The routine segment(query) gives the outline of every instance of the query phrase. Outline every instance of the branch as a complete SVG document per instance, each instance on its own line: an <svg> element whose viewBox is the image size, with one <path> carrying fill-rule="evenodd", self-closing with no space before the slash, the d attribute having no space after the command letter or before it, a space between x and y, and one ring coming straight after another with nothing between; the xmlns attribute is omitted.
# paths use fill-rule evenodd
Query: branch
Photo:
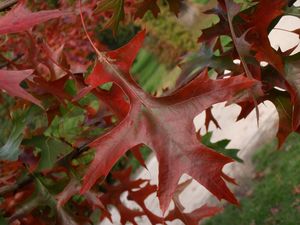
<svg viewBox="0 0 300 225"><path fill-rule="evenodd" d="M25 54L20 54L18 55L14 58L11 60L4 63L0 65L0 69L1 69L9 65L10 64L15 62L21 58L23 58L21 57Z"/></svg>
<svg viewBox="0 0 300 225"><path fill-rule="evenodd" d="M4 186L0 188L0 196L6 195L6 194L10 192L14 192L19 189L25 186L33 181L33 179L32 175L28 175L24 177L18 181L14 184L9 186Z"/></svg>
<svg viewBox="0 0 300 225"><path fill-rule="evenodd" d="M29 174L22 178L14 184L7 186L0 187L0 196L6 195L8 193L18 191L16 190L20 189L28 184L32 183L34 180L34 176L33 174ZM56 162L57 165L63 165L68 162L69 162L73 159L78 157L79 156L84 152L88 150L87 144L79 148L76 148L71 152ZM35 175L40 174L38 175L43 175L40 173L35 173Z"/></svg>
<svg viewBox="0 0 300 225"><path fill-rule="evenodd" d="M58 165L64 166L64 164L65 164L80 156L80 155L88 150L89 150L88 144L86 144L78 148L76 148L71 152L60 159L55 163ZM69 145L71 145L68 142L64 141L63 142L65 143Z"/></svg>
<svg viewBox="0 0 300 225"><path fill-rule="evenodd" d="M7 0L5 1L0 3L0 12L6 10L8 8L9 8L18 2L18 0Z"/></svg>

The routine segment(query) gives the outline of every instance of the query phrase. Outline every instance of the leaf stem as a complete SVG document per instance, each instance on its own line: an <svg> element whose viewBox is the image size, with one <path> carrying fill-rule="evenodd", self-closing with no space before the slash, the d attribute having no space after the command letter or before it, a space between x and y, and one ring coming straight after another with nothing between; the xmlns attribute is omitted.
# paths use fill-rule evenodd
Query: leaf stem
<svg viewBox="0 0 300 225"><path fill-rule="evenodd" d="M143 105L147 106L147 104L137 93L137 92L130 87L129 86L128 82L123 76L119 70L112 62L112 60L106 56L103 52L100 52L93 42L89 34L88 33L87 28L85 24L82 12L82 7L81 0L79 1L80 9L80 16L82 25L85 33L91 45L95 51L98 57L99 62L103 64L109 68L109 70L113 72L116 76L124 85L123 89L125 86L127 90L126 91L128 96L132 96L132 92L136 98L138 98Z"/></svg>
<svg viewBox="0 0 300 225"><path fill-rule="evenodd" d="M9 186L4 186L0 188L0 196L6 195L6 194L10 192L14 192L20 188L24 187L25 186L33 181L33 176L31 175L26 175L26 176L20 179L20 180L13 184Z"/></svg>
<svg viewBox="0 0 300 225"><path fill-rule="evenodd" d="M238 47L238 45L236 41L237 37L234 30L233 24L229 15L228 14L228 0L225 0L225 3L227 11L227 16L230 29L232 37L233 42L237 52L239 56L245 72L247 77L253 79L253 76L250 70L249 69L247 64L243 56L243 55ZM252 89L248 91L250 92L249 93L252 97L253 103L254 101L256 115L257 123L258 128L259 126L259 112L257 100L256 100Z"/></svg>

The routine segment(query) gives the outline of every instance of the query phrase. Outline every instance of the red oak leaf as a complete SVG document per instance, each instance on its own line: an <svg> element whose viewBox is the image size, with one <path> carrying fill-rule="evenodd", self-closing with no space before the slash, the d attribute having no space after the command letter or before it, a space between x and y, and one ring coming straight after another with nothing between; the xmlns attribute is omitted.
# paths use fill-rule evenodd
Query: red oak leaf
<svg viewBox="0 0 300 225"><path fill-rule="evenodd" d="M169 5L170 11L173 11L171 12L175 13L175 14L177 17L183 4L183 1L185 0L167 0Z"/></svg>
<svg viewBox="0 0 300 225"><path fill-rule="evenodd" d="M156 215L148 209L145 203L145 200L148 196L157 191L157 187L156 185L152 185L148 183L147 182L146 186L138 190L133 191L129 191L128 195L128 199L131 200L135 201L142 209L152 224L163 224L163 220L165 220L161 217Z"/></svg>
<svg viewBox="0 0 300 225"><path fill-rule="evenodd" d="M209 217L213 216L218 213L222 211L222 208L215 207L211 207L207 205L203 205L203 206L189 213L184 213L175 203L175 207L174 210L170 211L166 219L172 221L176 219L179 219L183 221L185 223L183 224L194 225L198 225L201 220L207 217Z"/></svg>
<svg viewBox="0 0 300 225"><path fill-rule="evenodd" d="M9 95L19 97L29 101L40 106L42 106L41 105L40 101L31 95L22 88L19 86L20 82L27 78L28 77L33 73L33 70L22 70L16 71L0 70L0 89L2 89L6 91Z"/></svg>
<svg viewBox="0 0 300 225"><path fill-rule="evenodd" d="M214 14L218 16L220 20L220 21L212 26L202 30L202 33L198 40L198 42L204 42L209 41L221 35L229 35L230 33L230 28L227 20L224 16L225 3L223 1L219 1L217 6L216 8L205 11L204 14Z"/></svg>
<svg viewBox="0 0 300 225"><path fill-rule="evenodd" d="M124 94L120 88L117 86L115 85L114 84L110 90L110 91L99 90L93 91L93 94L99 98L101 100L102 100L105 105L112 110L119 119L123 119L125 117L129 110L129 104L126 100ZM118 107L115 106L117 105Z"/></svg>
<svg viewBox="0 0 300 225"><path fill-rule="evenodd" d="M209 125L211 121L216 127L217 128L221 129L221 128L218 122L215 118L212 113L212 107L209 107L209 108L205 110L206 114L205 121L205 126L207 131L209 129Z"/></svg>
<svg viewBox="0 0 300 225"><path fill-rule="evenodd" d="M141 47L146 34L145 31L141 32L132 39L130 43L116 50L108 52L107 55L110 59L114 60L114 64L116 64L121 71L126 74L130 72L129 71L139 50ZM75 99L76 100L82 97L97 87L101 84L111 81L111 77L110 74L102 63L97 62L91 74L86 78L85 83L90 86L84 88L80 91ZM98 75L101 74L101 76Z"/></svg>
<svg viewBox="0 0 300 225"><path fill-rule="evenodd" d="M136 7L137 9L135 14L135 18L143 18L143 17L148 10L150 10L155 18L156 17L157 17L160 11L160 8L158 6L156 1L150 0L144 0L144 1L137 4Z"/></svg>
<svg viewBox="0 0 300 225"><path fill-rule="evenodd" d="M64 87L67 80L68 80L68 76L66 76L54 81L47 81L42 77L36 77L32 80L37 84L34 88L41 93L49 93L56 97L59 101L63 102L65 99L69 100L73 99L72 98L69 94L64 91Z"/></svg>
<svg viewBox="0 0 300 225"><path fill-rule="evenodd" d="M68 184L61 193L60 193L56 196L57 202L57 207L61 207L65 205L74 195L79 193L80 187L80 183L76 178L72 178ZM100 198L100 194L97 194L93 192L89 191L90 192L86 192L84 196L89 203L94 207L92 208L99 208L103 210L105 210L103 205L99 198Z"/></svg>
<svg viewBox="0 0 300 225"><path fill-rule="evenodd" d="M269 32L269 28L273 20L282 15L283 15L283 8L286 4L286 0L260 0L255 9L254 13L248 18L251 30L252 35L251 46L254 51L256 51L256 56L257 60L261 61L265 61L269 63L277 69L278 71L283 72L283 63L281 58L271 46L268 36Z"/></svg>
<svg viewBox="0 0 300 225"><path fill-rule="evenodd" d="M143 145L138 145L131 149L131 152L136 159L140 164L142 166L146 169L147 169L147 167L145 161L141 152L140 149Z"/></svg>
<svg viewBox="0 0 300 225"><path fill-rule="evenodd" d="M279 91L275 89L273 89L269 94L268 99L273 102L277 110L279 117L279 125L277 134L278 142L278 146L281 147L284 142L289 134L293 132L292 119L293 112L293 108L290 96L288 92Z"/></svg>
<svg viewBox="0 0 300 225"><path fill-rule="evenodd" d="M237 93L245 89L252 87L256 82L241 75L227 79L217 80L211 80L208 76L206 70L185 86L169 96L157 98L151 96L142 91L128 73L123 73L123 70L118 68L118 63L114 64L118 59L107 60L106 58L102 58L103 67L108 71L104 74L110 76L112 81L116 83L121 87L128 97L130 101L130 110L124 119L117 126L107 133L94 141L89 146L96 149L96 154L94 159L84 177L81 192L83 193L92 187L95 182L101 177L105 177L116 162L128 150L142 143L148 146L155 152L159 162L159 178L158 195L160 202L161 209L165 212L168 207L180 178L184 173L188 174L204 186L219 199L225 199L237 205L237 201L226 185L224 180L229 181L228 177L223 174L222 169L225 164L232 162L232 159L218 153L200 143L195 131L193 124L193 120L195 116L215 103L225 101L231 98ZM138 39L144 34L140 32L134 40ZM131 43L123 48L124 52ZM134 58L136 55L130 55Z"/></svg>
<svg viewBox="0 0 300 225"><path fill-rule="evenodd" d="M138 225L135 221L135 217L140 217L144 215L143 211L128 208L121 200L121 196L123 193L128 191L130 193L135 189L141 190L141 185L147 181L141 179L137 180L131 180L130 177L131 171L131 167L122 171L112 173L113 178L117 179L120 183L116 185L105 184L103 189L108 190L100 198L101 202L103 203L105 207L109 207L110 205L114 205L118 210L120 214L121 218L121 224L126 224L126 222L130 222L135 225ZM111 220L111 216L109 212L105 210L101 217L104 219L105 217Z"/></svg>
<svg viewBox="0 0 300 225"><path fill-rule="evenodd" d="M198 42L203 42L212 40L212 39L217 37L221 35L228 35L230 32L229 26L223 18L221 18L221 20L216 24L211 27L207 28L202 30L202 33L198 40Z"/></svg>
<svg viewBox="0 0 300 225"><path fill-rule="evenodd" d="M1 17L0 18L0 34L16 33L19 32L25 31L34 26L41 23L48 21L48 20L60 17L64 15L66 15L66 13L62 12L59 10L48 10L36 12L32 12L26 8L25 1L21 1L15 8L11 10L5 15Z"/></svg>
<svg viewBox="0 0 300 225"><path fill-rule="evenodd" d="M201 206L201 207L194 210L190 213L188 213L184 212L185 208L181 203L179 199L180 194L189 186L193 179L189 179L184 182L178 185L173 197L174 207L174 209L170 211L165 219L165 220L169 221L173 221L174 220L179 219L185 224L194 225L198 225L200 221L206 217L210 217L222 211L222 208L216 207L210 207L206 205Z"/></svg>
<svg viewBox="0 0 300 225"><path fill-rule="evenodd" d="M135 18L143 18L143 17L148 10L150 10L155 18L156 18L160 11L160 9L157 3L159 1L155 0L144 0L136 5L136 9ZM167 3L168 1L170 11L174 13L177 17L179 13L181 8L183 5L184 0L167 0Z"/></svg>

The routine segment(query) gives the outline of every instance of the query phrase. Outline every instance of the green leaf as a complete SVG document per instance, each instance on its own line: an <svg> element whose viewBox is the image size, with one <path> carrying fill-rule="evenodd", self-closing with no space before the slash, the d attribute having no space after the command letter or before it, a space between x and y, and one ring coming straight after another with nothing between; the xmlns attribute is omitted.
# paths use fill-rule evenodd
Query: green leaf
<svg viewBox="0 0 300 225"><path fill-rule="evenodd" d="M229 144L230 140L226 139L213 143L211 142L212 132L209 132L202 136L201 141L203 144L212 149L229 157L230 157L235 160L242 163L244 161L238 157L237 154L239 150L237 149L226 149L227 145Z"/></svg>
<svg viewBox="0 0 300 225"><path fill-rule="evenodd" d="M113 84L112 82L108 82L106 83L102 85L101 84L101 89L104 90L109 91L111 88Z"/></svg>
<svg viewBox="0 0 300 225"><path fill-rule="evenodd" d="M238 71L239 70L239 66L233 63L233 59L227 56L218 56L214 54L213 47L206 44L203 44L198 52L190 54L184 59L182 68L182 72L178 81L176 82L179 84L184 84L191 80L197 75L199 74L199 72L208 67L213 69L225 71L226 70L234 71ZM225 44L229 41L224 35L222 41L223 43L221 44Z"/></svg>
<svg viewBox="0 0 300 225"><path fill-rule="evenodd" d="M13 120L13 124L11 129L10 134L6 142L0 149L0 159L3 160L13 160L11 161L17 160L18 157L20 153L19 148L20 145L23 139L23 133L26 126L30 124L34 121L36 116L40 114L41 110L38 106L33 106L24 112L21 112L20 115L16 115L14 119Z"/></svg>
<svg viewBox="0 0 300 225"><path fill-rule="evenodd" d="M76 95L76 88L75 81L73 80L67 80L65 86L65 91L71 95L74 96Z"/></svg>
<svg viewBox="0 0 300 225"><path fill-rule="evenodd" d="M288 15L293 16L300 17L300 7L286 7L285 10L285 14Z"/></svg>
<svg viewBox="0 0 300 225"><path fill-rule="evenodd" d="M55 138L43 136L36 136L29 140L26 140L22 143L25 145L33 146L39 149L40 149L40 160L38 165L37 170L49 169L53 167L59 158L60 158L71 152L74 149L67 144Z"/></svg>
<svg viewBox="0 0 300 225"><path fill-rule="evenodd" d="M60 117L61 116L56 116L53 120L51 124L48 128L44 133L45 135L50 137L61 138L65 140L69 143L74 143L76 139L80 136L85 129L84 125L83 125L85 117L84 115L85 111L71 104L69 104L66 108L62 108L61 110L63 115Z"/></svg>

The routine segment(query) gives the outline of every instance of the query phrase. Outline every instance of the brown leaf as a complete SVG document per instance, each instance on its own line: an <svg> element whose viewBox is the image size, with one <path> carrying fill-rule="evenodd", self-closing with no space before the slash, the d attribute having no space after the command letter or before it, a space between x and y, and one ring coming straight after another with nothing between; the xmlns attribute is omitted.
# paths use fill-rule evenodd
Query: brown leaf
<svg viewBox="0 0 300 225"><path fill-rule="evenodd" d="M300 194L300 184L296 186L293 188L293 194L297 195Z"/></svg>

